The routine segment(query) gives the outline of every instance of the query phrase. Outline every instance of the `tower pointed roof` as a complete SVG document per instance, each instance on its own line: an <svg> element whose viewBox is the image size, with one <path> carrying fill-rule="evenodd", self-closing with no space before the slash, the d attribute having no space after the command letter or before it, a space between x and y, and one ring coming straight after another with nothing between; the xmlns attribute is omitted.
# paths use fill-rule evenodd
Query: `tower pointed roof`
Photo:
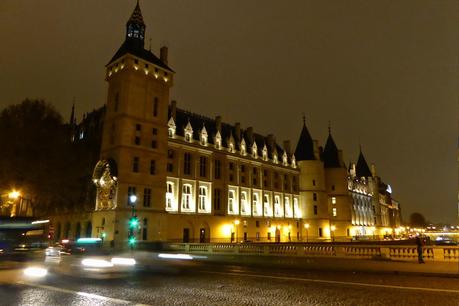
<svg viewBox="0 0 459 306"><path fill-rule="evenodd" d="M361 148L358 160L356 166L356 176L359 177L372 177L372 174L368 165L363 154Z"/></svg>
<svg viewBox="0 0 459 306"><path fill-rule="evenodd" d="M107 65L108 65L115 61L121 57L128 53L145 60L166 70L173 72L173 70L164 62L149 50L144 49L145 31L146 27L143 18L139 3L138 0L135 8L126 24L126 33L125 40L121 46L112 58Z"/></svg>
<svg viewBox="0 0 459 306"><path fill-rule="evenodd" d="M333 138L330 131L329 132L329 133L324 150L322 154L322 158L324 163L324 167L327 168L340 168L341 166L340 160L339 157L339 151Z"/></svg>
<svg viewBox="0 0 459 306"><path fill-rule="evenodd" d="M303 126L297 146L294 154L296 158L296 161L309 160L315 160L313 140L306 126L305 119L303 116Z"/></svg>
<svg viewBox="0 0 459 306"><path fill-rule="evenodd" d="M136 6L130 18L127 23L127 25L132 24L136 24L145 26L139 3L139 1L137 1Z"/></svg>

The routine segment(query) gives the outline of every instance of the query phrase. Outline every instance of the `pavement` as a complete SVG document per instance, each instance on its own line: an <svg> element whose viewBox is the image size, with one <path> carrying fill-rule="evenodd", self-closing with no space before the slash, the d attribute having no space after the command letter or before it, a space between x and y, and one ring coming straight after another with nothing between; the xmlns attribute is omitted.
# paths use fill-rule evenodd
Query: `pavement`
<svg viewBox="0 0 459 306"><path fill-rule="evenodd" d="M320 268L323 263L321 259L315 259L305 266L251 265L235 262L227 263L197 260L169 260L155 263L156 267L147 270L143 270L122 278L99 280L50 273L43 279L26 278L18 267L0 270L0 305L185 305L416 305L459 305L459 278L428 275L383 273L371 271L362 272L345 269L336 270ZM350 261L340 263L350 265Z"/></svg>
<svg viewBox="0 0 459 306"><path fill-rule="evenodd" d="M335 271L349 271L386 273L403 274L414 274L448 277L459 277L459 262L439 262L427 261L423 264L413 261L399 261L380 259L354 259L321 257L287 257L275 256L215 255L205 255L206 258L200 260L216 263L229 264L235 264L247 266L266 267L298 268L306 270Z"/></svg>

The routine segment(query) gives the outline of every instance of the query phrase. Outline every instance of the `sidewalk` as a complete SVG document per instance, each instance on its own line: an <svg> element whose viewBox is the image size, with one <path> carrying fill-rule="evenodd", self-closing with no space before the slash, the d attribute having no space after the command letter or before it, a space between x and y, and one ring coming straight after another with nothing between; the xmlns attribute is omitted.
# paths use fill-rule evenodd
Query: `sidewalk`
<svg viewBox="0 0 459 306"><path fill-rule="evenodd" d="M406 274L419 274L437 276L459 277L459 262L430 262L428 261L424 264L420 264L414 261L396 261L386 260L364 259L331 258L317 257L311 257L307 258L299 257L261 256L227 255L213 255L204 255L208 258L197 259L201 261L226 264L236 264L261 267L277 267L292 268L304 270L348 271L359 272L399 273Z"/></svg>

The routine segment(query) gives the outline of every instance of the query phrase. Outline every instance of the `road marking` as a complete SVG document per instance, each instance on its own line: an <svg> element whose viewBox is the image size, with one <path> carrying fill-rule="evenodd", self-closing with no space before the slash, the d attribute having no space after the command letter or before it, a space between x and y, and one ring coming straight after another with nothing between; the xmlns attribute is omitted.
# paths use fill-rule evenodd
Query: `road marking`
<svg viewBox="0 0 459 306"><path fill-rule="evenodd" d="M141 306L150 306L147 304L137 304L133 302L125 300L113 298L95 294L67 289L61 288L45 285L43 285L32 283L22 281L18 281L17 283L23 285L54 291L64 293L70 294L74 294L85 297L95 299L106 301L119 304L123 304Z"/></svg>
<svg viewBox="0 0 459 306"><path fill-rule="evenodd" d="M452 293L459 294L459 290L451 289L446 289L426 288L422 287L400 286L392 285L372 284L353 282L328 280L314 279L294 277L282 276L276 276L257 274L234 273L230 272L225 272L205 271L201 270L200 272L212 274L227 275L247 277L260 278L265 278L283 280L290 280L308 282L320 283L331 284L346 285L366 287L383 288L397 289L406 290L412 290L433 292Z"/></svg>

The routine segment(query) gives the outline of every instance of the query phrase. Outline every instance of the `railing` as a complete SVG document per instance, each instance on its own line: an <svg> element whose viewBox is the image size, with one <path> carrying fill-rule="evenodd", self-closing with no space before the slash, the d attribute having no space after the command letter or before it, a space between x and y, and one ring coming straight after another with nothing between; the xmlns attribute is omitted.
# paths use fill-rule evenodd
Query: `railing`
<svg viewBox="0 0 459 306"><path fill-rule="evenodd" d="M207 254L257 255L268 256L286 256L309 257L330 257L370 259L382 258L400 261L413 261L418 259L417 247L413 245L359 245L343 244L321 243L243 243L239 244L233 243L173 243L169 245L173 250L181 252ZM440 261L455 262L459 261L459 246L427 246L423 248L423 256L425 261Z"/></svg>

